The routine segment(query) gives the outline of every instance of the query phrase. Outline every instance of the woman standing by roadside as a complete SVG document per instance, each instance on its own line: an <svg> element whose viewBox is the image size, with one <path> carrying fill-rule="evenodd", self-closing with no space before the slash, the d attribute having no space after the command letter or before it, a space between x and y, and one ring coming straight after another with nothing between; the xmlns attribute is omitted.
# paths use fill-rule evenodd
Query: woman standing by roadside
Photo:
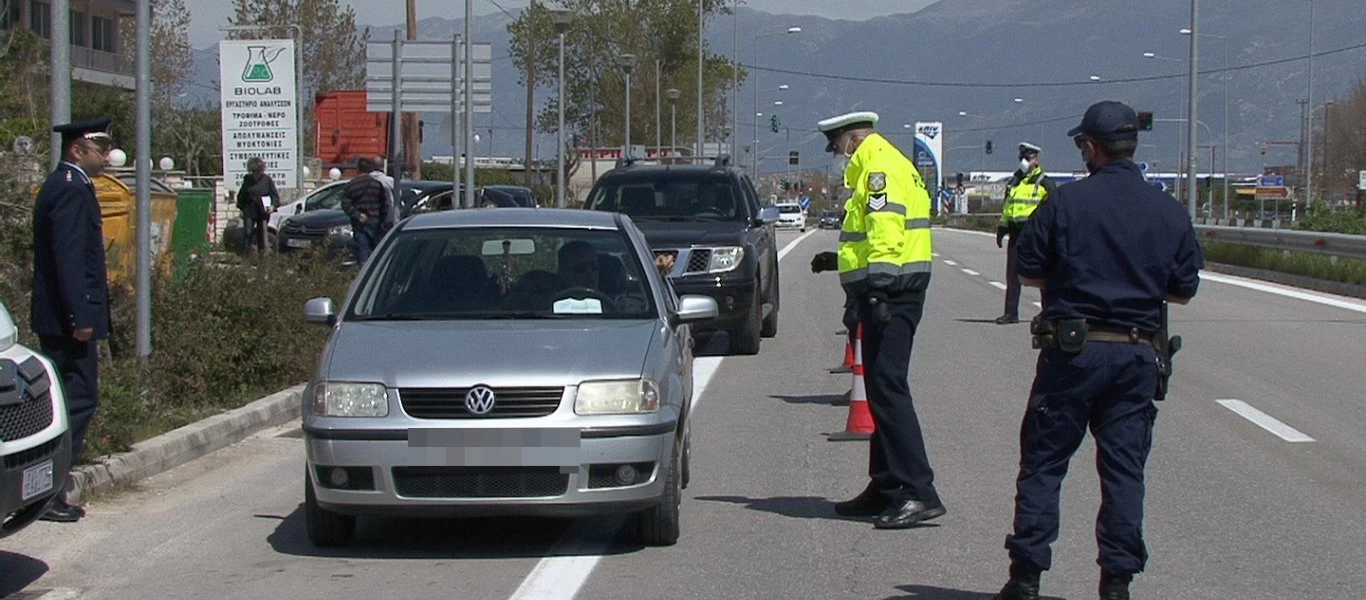
<svg viewBox="0 0 1366 600"><path fill-rule="evenodd" d="M253 157L247 160L247 172L237 194L236 206L242 212L244 223L243 229L247 249L255 244L259 253L264 254L267 240L267 223L269 216L280 204L281 199L272 178L265 171L265 162L259 157Z"/></svg>

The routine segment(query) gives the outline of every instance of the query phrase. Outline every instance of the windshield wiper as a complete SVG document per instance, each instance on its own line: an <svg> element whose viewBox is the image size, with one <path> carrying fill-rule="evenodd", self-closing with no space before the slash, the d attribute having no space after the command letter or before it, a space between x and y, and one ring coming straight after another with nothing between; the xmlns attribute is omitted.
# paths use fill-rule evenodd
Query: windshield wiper
<svg viewBox="0 0 1366 600"><path fill-rule="evenodd" d="M525 319L529 320L540 319L562 319L582 315L566 315L546 312L526 311L500 311L496 312L468 313L461 315L461 318L479 320L485 319L492 320L502 320Z"/></svg>
<svg viewBox="0 0 1366 600"><path fill-rule="evenodd" d="M415 321L438 320L444 317L433 315L425 315L407 314L389 313L389 314L357 316L352 320L361 321Z"/></svg>

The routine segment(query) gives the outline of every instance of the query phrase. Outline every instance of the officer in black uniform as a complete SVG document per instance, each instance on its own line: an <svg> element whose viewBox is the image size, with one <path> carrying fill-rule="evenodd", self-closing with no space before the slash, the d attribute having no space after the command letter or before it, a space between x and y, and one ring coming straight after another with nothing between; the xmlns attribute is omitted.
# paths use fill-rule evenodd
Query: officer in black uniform
<svg viewBox="0 0 1366 600"><path fill-rule="evenodd" d="M41 350L54 362L62 380L72 438L72 464L81 455L83 443L98 402L97 341L108 336L110 328L109 298L101 211L91 179L107 168L112 141L108 132L110 119L99 119L52 127L62 137L61 162L43 185L37 197L34 212L34 276L31 309L31 324L40 341ZM84 516L84 509L55 498L43 518L50 521L73 522Z"/></svg>
<svg viewBox="0 0 1366 600"><path fill-rule="evenodd" d="M1127 600L1130 578L1144 569L1147 555L1142 536L1145 462L1150 451L1159 385L1159 361L1169 360L1165 342L1164 302L1187 303L1196 293L1203 260L1189 217L1181 204L1147 184L1132 159L1138 143L1138 118L1131 108L1118 102L1100 102L1088 108L1080 126L1069 131L1092 175L1081 181L1059 187L1057 194L1037 210L1018 242L1017 268L1025 284L1042 289L1043 311L1035 322L1035 344L1041 348L1034 381L1021 430L1021 455L1015 502L1014 532L1005 541L1011 559L1010 580L996 598L1009 600L1038 598L1040 574L1051 567L1050 545L1059 532L1059 491L1069 463L1089 429L1095 438L1102 497L1096 528L1101 571L1100 599Z"/></svg>

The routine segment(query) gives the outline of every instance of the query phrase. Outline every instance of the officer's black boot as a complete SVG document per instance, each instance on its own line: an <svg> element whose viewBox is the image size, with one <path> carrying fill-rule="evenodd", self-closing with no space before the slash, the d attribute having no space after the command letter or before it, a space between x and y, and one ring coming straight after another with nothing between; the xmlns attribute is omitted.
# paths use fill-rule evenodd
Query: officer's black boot
<svg viewBox="0 0 1366 600"><path fill-rule="evenodd" d="M1039 592L1041 571L1029 565L1018 563L1012 563L1010 570L1010 579L996 596L994 600L1038 600Z"/></svg>
<svg viewBox="0 0 1366 600"><path fill-rule="evenodd" d="M1121 575L1102 572L1099 588L1099 596L1100 600L1130 600L1129 585L1132 579L1132 575Z"/></svg>

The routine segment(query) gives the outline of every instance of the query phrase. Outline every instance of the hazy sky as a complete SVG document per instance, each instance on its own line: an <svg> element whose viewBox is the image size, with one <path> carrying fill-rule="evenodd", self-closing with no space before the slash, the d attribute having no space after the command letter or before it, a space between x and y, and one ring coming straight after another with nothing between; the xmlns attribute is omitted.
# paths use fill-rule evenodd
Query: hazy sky
<svg viewBox="0 0 1366 600"><path fill-rule="evenodd" d="M745 0L743 4L766 12L814 15L830 18L862 20L881 15L911 12L935 0ZM192 18L190 37L193 47L200 49L223 38L218 28L225 25L232 13L232 2L221 0L188 0ZM360 25L388 25L400 23L405 19L404 3L396 0L340 0L345 4L355 7ZM454 18L463 16L464 2L459 0L417 0L417 9L420 18L435 16ZM528 4L528 0L475 0L475 15L483 15L503 9L515 13Z"/></svg>

